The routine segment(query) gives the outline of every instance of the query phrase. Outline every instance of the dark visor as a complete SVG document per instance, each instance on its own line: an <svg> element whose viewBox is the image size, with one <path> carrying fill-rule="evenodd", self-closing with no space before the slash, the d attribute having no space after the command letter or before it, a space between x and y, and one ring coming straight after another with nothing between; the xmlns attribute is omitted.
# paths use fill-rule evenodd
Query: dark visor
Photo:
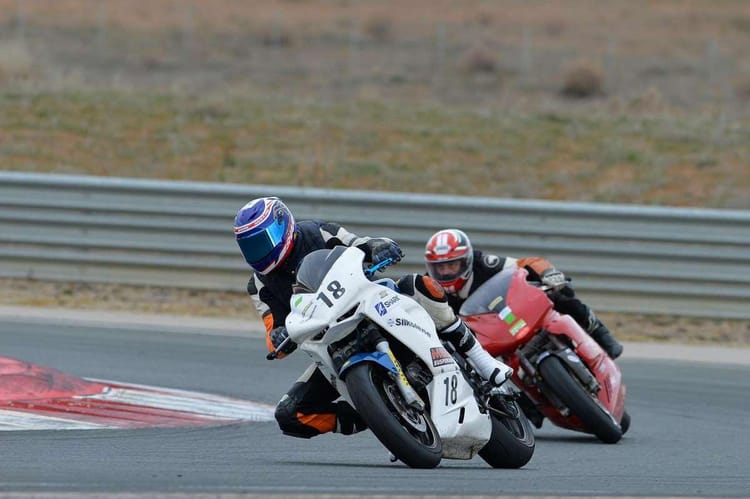
<svg viewBox="0 0 750 499"><path fill-rule="evenodd" d="M285 224L275 223L262 231L244 238L238 239L238 244L242 253L246 260L251 265L260 261L270 254L281 241L285 230Z"/></svg>

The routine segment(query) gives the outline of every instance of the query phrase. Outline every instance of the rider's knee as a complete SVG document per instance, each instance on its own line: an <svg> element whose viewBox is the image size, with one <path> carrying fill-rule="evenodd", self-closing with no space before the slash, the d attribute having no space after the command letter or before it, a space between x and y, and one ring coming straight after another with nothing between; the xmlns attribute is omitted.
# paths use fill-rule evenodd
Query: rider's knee
<svg viewBox="0 0 750 499"><path fill-rule="evenodd" d="M297 416L298 412L296 400L287 394L285 394L276 407L274 416L281 431L286 435L302 438L310 438L319 434L319 431L303 424L299 421Z"/></svg>

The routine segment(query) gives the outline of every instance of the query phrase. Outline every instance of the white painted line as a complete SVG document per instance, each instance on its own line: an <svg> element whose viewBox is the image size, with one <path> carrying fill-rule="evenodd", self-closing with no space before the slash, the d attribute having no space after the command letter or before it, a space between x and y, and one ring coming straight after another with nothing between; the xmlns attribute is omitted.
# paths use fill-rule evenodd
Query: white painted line
<svg viewBox="0 0 750 499"><path fill-rule="evenodd" d="M108 428L106 426L90 422L77 421L49 416L33 414L24 412L18 412L10 410L0 409L0 431L48 430L78 430L97 429Z"/></svg>

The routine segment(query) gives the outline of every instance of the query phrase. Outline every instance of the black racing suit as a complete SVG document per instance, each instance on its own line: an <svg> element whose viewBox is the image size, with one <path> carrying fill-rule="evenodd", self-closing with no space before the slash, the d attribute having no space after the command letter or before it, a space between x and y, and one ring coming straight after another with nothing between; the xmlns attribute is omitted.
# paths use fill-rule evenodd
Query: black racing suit
<svg viewBox="0 0 750 499"><path fill-rule="evenodd" d="M357 236L335 223L310 220L296 222L293 247L288 257L276 268L265 275L256 272L248 283L247 289L264 323L267 334L266 343L270 351L275 350L269 336L273 329L284 325L285 318L290 312L290 299L298 265L305 256L318 249L330 249L339 245L354 246L364 251L368 261L372 257L367 242L375 238ZM283 433L293 436L307 438L323 433L333 431L349 434L362 430L366 427L352 407L345 401L334 402L340 395L313 363L276 405L275 417Z"/></svg>

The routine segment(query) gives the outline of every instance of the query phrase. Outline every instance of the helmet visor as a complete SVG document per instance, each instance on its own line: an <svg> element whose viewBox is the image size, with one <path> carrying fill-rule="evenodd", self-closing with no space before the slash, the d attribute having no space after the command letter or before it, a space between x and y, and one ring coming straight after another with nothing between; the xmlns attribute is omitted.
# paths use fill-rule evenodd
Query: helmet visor
<svg viewBox="0 0 750 499"><path fill-rule="evenodd" d="M463 276L466 272L468 268L468 263L466 258L462 257L462 258L446 261L438 262L426 262L428 273L431 277L439 282L448 282Z"/></svg>
<svg viewBox="0 0 750 499"><path fill-rule="evenodd" d="M269 255L276 247L282 243L283 237L286 230L287 222L281 223L274 223L263 230L237 240L238 244L243 255L248 264L252 265L259 262Z"/></svg>

